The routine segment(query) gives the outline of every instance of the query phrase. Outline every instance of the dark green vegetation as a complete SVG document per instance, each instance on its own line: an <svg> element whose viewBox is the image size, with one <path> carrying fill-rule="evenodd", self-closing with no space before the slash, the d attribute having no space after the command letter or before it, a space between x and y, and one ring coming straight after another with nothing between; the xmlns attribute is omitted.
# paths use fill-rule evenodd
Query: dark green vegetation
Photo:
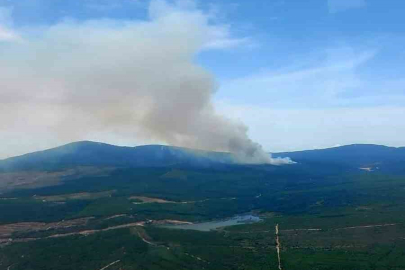
<svg viewBox="0 0 405 270"><path fill-rule="evenodd" d="M47 156L56 159L52 149L39 159L33 154L21 163L15 160L11 161L14 173L20 166L32 170L37 161L38 168L49 172L65 170L71 166L109 166L115 169L104 175L70 175L62 178L58 185L9 190L0 195L0 269L65 269L101 269L109 265L108 269L279 269L275 245L275 226L279 223L282 269L291 269L405 269L405 177L400 149L382 148L375 146L351 146L336 149L334 159L332 150L317 152L290 154L299 164L278 167L272 166L238 166L220 161L188 162L156 152L150 155L149 166L108 164L99 164L92 158L107 150L95 147L85 153L88 162L83 164L71 157L66 157L57 150L59 162L50 162ZM136 225L140 222L170 220L197 222L230 217L248 212L261 216L263 222L229 227L209 232L164 229L148 222ZM55 225L51 228L13 231L10 236L1 238L10 224L25 222L54 222L74 220L86 217L94 217L85 223L68 226ZM138 196L163 199L164 203L145 203L130 196ZM154 166L152 155L165 156L164 166ZM115 151L108 145L108 154ZM366 156L357 151L366 151Z"/></svg>

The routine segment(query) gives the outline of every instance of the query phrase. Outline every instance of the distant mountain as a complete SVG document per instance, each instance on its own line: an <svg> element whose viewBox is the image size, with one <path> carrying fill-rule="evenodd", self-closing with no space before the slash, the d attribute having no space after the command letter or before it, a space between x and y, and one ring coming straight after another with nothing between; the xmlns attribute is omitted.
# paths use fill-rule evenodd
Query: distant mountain
<svg viewBox="0 0 405 270"><path fill-rule="evenodd" d="M51 149L6 159L0 161L0 171L35 170L48 170L66 168L78 166L141 167L168 167L221 168L236 164L231 154L227 153L196 150L186 148L158 145L150 145L134 147L122 147L97 142L81 141ZM289 157L298 164L294 166L282 166L276 170L281 171L292 171L296 169L313 172L324 173L337 172L370 171L391 172L405 174L405 147L397 148L377 145L357 144L325 149L293 152L275 153L272 157ZM275 170L275 166L257 167Z"/></svg>
<svg viewBox="0 0 405 270"><path fill-rule="evenodd" d="M288 157L297 162L303 164L321 165L322 164L335 165L349 168L385 172L405 172L405 147L396 148L378 145L364 144L353 144L355 145L350 145L325 149L291 152L277 153L272 155L276 157Z"/></svg>
<svg viewBox="0 0 405 270"><path fill-rule="evenodd" d="M203 151L177 147L158 145L150 145L134 147L122 147L101 143L86 141L82 141L73 143L47 150L10 158L0 161L0 169L4 171L15 170L48 169L56 169L75 166L105 166L128 167L172 167L183 166L206 167L220 164L233 163L232 156L227 153Z"/></svg>

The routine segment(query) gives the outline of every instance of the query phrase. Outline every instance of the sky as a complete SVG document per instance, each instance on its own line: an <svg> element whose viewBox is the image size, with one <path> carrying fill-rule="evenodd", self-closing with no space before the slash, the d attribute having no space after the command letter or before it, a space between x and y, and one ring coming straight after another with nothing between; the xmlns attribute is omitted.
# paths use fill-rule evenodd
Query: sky
<svg viewBox="0 0 405 270"><path fill-rule="evenodd" d="M49 79L45 82L33 77L46 69L40 63L51 65L52 61L44 59L54 50L62 50L67 36L73 45L80 34L91 33L82 29L103 33L108 40L110 32L131 25L145 25L177 10L183 15L176 24L187 25L193 16L201 16L204 27L197 28L205 34L192 54L192 63L208 72L216 80L212 101L215 111L229 119L242 122L248 127L248 135L263 146L266 151L275 152L322 148L357 143L368 143L392 146L405 146L405 34L404 1L400 0L255 0L247 1L235 0L197 1L191 0L175 1L151 0L89 0L75 1L53 0L0 0L0 78L8 82L0 91L0 145L0 159L58 145L77 139L95 140L120 145L135 145L166 142L160 137L152 138L133 131L122 132L116 128L87 130L76 137L62 136L53 123L61 120L53 118L54 107L41 111L47 104L38 109L38 101L32 98L46 94L47 98L56 94L49 87L57 88L60 81ZM31 52L42 49L29 72L21 64L25 55L36 56ZM114 46L107 47L96 58L108 58ZM71 121L67 133L84 128ZM185 42L191 42L201 37L194 32ZM81 61L87 61L84 53ZM67 68L65 72L76 72ZM22 103L30 105L20 107Z"/></svg>

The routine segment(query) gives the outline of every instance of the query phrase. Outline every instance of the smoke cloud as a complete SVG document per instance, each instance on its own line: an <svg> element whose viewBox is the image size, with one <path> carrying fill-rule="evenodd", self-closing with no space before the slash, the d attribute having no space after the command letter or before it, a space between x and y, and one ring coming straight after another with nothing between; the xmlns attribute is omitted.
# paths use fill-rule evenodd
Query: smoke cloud
<svg viewBox="0 0 405 270"><path fill-rule="evenodd" d="M149 7L149 19L145 21L128 21L104 20L84 21L66 20L51 26L28 30L18 35L23 39L18 42L0 42L0 128L5 130L23 126L29 131L31 126L42 127L62 140L83 140L89 132L106 130L120 134L139 136L173 145L210 150L234 152L241 162L280 164L291 163L290 159L274 159L264 152L261 146L248 137L246 125L218 114L214 107L212 99L217 87L212 75L197 64L195 60L197 54L204 50L218 48L218 44L233 45L242 43L247 39L232 39L228 26L212 23L209 15L197 9L194 5L170 4L164 1L152 1Z"/></svg>

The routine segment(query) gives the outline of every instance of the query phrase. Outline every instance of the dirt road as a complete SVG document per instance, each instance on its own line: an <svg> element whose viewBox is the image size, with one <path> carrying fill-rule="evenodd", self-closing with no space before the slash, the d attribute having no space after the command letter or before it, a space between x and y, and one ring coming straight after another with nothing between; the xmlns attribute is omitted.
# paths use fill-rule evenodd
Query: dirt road
<svg viewBox="0 0 405 270"><path fill-rule="evenodd" d="M276 247L278 259L278 269L281 270L282 270L281 264L281 260L280 249L281 246L279 238L279 227L278 223L275 227L276 241Z"/></svg>
<svg viewBox="0 0 405 270"><path fill-rule="evenodd" d="M99 270L104 270L113 265L118 264L116 263L120 262L120 260L116 260L118 261L115 261L104 267Z"/></svg>

